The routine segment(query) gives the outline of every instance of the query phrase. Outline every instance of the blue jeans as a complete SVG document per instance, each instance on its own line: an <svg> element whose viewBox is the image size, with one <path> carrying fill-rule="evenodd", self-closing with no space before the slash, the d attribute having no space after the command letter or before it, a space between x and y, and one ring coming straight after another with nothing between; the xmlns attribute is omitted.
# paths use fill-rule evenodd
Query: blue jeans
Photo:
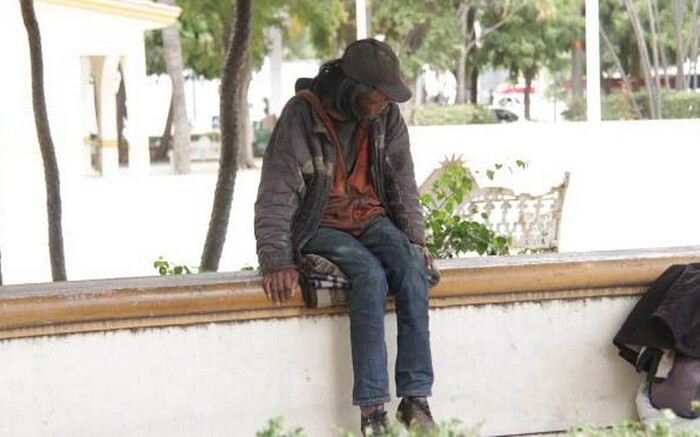
<svg viewBox="0 0 700 437"><path fill-rule="evenodd" d="M395 298L398 329L397 358L395 368L397 397L432 395L433 373L429 336L427 272L422 257L398 228L387 217L379 217L371 222L358 238L339 230L321 227L302 249L302 253L314 253L329 259L349 276L352 286L349 296L352 357L354 375L353 404L361 406L375 405L390 401L384 324L386 295L391 290Z"/></svg>

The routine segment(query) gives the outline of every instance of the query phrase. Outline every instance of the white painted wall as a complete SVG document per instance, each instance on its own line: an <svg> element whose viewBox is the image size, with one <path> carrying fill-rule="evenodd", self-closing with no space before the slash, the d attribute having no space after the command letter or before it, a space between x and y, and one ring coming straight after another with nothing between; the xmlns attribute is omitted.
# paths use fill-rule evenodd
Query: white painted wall
<svg viewBox="0 0 700 437"><path fill-rule="evenodd" d="M473 168L483 170L497 162L512 163L517 159L529 161L529 169L511 174L503 170L493 183L481 176L481 182L509 186L519 191L542 192L561 181L564 171L571 170L571 181L564 207L560 249L567 252L700 245L700 204L696 200L696 187L700 186L700 149L694 146L695 139L700 138L700 120L652 122L604 122L597 128L582 123L548 124L532 123L474 126L410 127L417 180L421 181L447 156L460 153ZM167 176L155 170L149 177L87 178L63 181L62 188L64 203L64 227L68 277L78 279L155 275L152 262L162 254L174 262L197 266L210 214L216 178L216 162L195 168L195 173L183 176ZM35 169L9 165L0 171L0 241L3 275L6 284L50 281L46 235L44 190L41 167ZM259 181L259 168L238 172L229 228L220 267L221 272L236 270L245 265L257 265L253 232L253 209Z"/></svg>
<svg viewBox="0 0 700 437"><path fill-rule="evenodd" d="M694 145L700 135L700 120L667 121L603 122L599 124L575 123L548 124L536 123L520 123L493 125L422 127L410 128L417 180L422 181L446 156L461 155L473 169L484 171L495 163L514 164L516 159L527 161L530 168L524 171L501 171L493 182L482 176L478 179L484 185L504 185L524 192L540 193L561 182L565 171L571 171L570 186L565 200L561 234L560 251L611 250L700 244L700 204L696 199L695 187L700 186L700 149Z"/></svg>
<svg viewBox="0 0 700 437"><path fill-rule="evenodd" d="M144 63L143 30L153 23L37 1L35 7L42 40L46 100L52 135L62 178L81 177L85 174L84 156L81 81L81 56L101 56L106 55L131 56ZM1 1L0 6L0 39L11 42L3 46L3 66L0 70L0 93L3 97L0 107L0 173L19 168L28 173L42 175L41 163L34 125L31 92L31 78L27 38L20 11L18 1ZM132 84L130 92L139 97L142 78ZM143 141L136 139L132 142L146 146ZM132 133L142 132L143 128L139 126ZM135 116L138 112L137 108L129 112Z"/></svg>
<svg viewBox="0 0 700 437"><path fill-rule="evenodd" d="M302 426L309 436L339 435L335 428L358 431L358 412L351 405L351 372L348 317L336 316L113 332L0 341L0 436L48 436L251 436L271 418L282 415L289 426ZM468 427L481 423L481 435L563 430L579 422L609 424L634 415L633 403L639 380L631 366L619 359L610 341L634 303L632 298L457 307L431 311L431 332L436 378L432 403L437 420L459 419ZM391 370L395 352L395 318L393 314L386 317ZM390 405L393 416L397 401Z"/></svg>

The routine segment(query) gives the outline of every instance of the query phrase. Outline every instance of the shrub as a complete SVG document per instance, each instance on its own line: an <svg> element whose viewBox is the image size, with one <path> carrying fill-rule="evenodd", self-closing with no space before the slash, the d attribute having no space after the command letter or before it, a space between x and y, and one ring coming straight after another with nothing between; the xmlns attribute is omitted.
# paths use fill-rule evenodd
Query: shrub
<svg viewBox="0 0 700 437"><path fill-rule="evenodd" d="M700 93L690 91L682 92L663 90L661 94L662 119L691 119L700 118ZM620 92L616 92L602 97L602 106L601 110L603 120L629 120L638 118L635 113L630 95ZM568 110L562 113L567 120L574 121L585 120L586 103L584 99L571 100ZM639 107L643 119L649 119L650 115L648 95L646 91L640 91L632 94Z"/></svg>
<svg viewBox="0 0 700 437"><path fill-rule="evenodd" d="M192 274L196 269L187 266L183 264L181 265L176 264L169 261L162 256L159 256L159 258L153 262L153 266L158 272L162 276L168 276L179 275Z"/></svg>
<svg viewBox="0 0 700 437"><path fill-rule="evenodd" d="M459 214L458 208L463 201L475 186L475 181L469 172L462 164L459 159L447 165L444 172L432 185L431 192L421 196L420 201L424 211L427 237L426 246L430 253L437 258L452 258L465 253L475 252L481 255L503 255L509 253L510 238L496 234L481 222L467 220ZM492 179L494 170L487 170L487 175ZM487 216L482 211L481 215L484 220Z"/></svg>
<svg viewBox="0 0 700 437"><path fill-rule="evenodd" d="M497 122L486 107L479 105L475 105L469 104L441 106L439 105L429 104L415 107L413 117L414 125L450 125L497 123Z"/></svg>

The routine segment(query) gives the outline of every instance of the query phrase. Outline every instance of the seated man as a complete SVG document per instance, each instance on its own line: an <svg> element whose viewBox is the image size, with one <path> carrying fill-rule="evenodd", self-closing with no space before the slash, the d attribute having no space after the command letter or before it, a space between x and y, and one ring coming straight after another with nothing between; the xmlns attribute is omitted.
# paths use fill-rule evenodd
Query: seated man
<svg viewBox="0 0 700 437"><path fill-rule="evenodd" d="M321 255L336 264L351 280L349 297L352 357L354 376L353 403L361 408L361 432L369 428L377 435L387 426L384 404L390 400L384 325L386 296L390 290L395 295L398 329L398 351L395 369L397 396L402 397L397 416L403 424L427 429L434 426L427 399L431 394L433 379L428 320L428 268L432 268L432 259L424 249L424 227L410 152L407 128L396 103L408 100L412 92L401 82L398 58L387 44L373 39L363 39L349 45L342 58L324 63L315 79L297 82L298 94L287 103L271 136L264 159L255 213L255 232L264 288L268 298L280 303L299 290L299 262L301 254L310 253Z"/></svg>

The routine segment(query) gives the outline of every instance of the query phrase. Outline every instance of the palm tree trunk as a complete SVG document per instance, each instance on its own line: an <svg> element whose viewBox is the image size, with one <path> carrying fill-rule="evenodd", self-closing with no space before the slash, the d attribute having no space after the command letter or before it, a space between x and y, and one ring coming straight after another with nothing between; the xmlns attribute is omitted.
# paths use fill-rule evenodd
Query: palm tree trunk
<svg viewBox="0 0 700 437"><path fill-rule="evenodd" d="M677 69L676 76L676 82L675 86L676 90L686 90L686 80L683 68L686 54L684 32L684 24L685 14L687 7L687 2L684 0L671 0L671 7L676 36L676 65Z"/></svg>
<svg viewBox="0 0 700 437"><path fill-rule="evenodd" d="M46 187L46 195L48 222L49 246L50 261L53 281L66 281L66 274L61 219L62 213L60 187L60 179L54 146L51 135L46 105L43 77L43 61L40 31L35 12L33 0L20 0L22 15L28 38L31 63L32 87L32 97L35 122L44 169L44 176Z"/></svg>
<svg viewBox="0 0 700 437"><path fill-rule="evenodd" d="M179 32L177 25L173 25L162 30L164 54L166 68L172 84L172 102L174 131L173 140L173 148L174 170L176 174L185 174L190 172L190 132L187 115L184 85L184 77L182 61L182 55ZM175 5L175 0L162 0L163 4Z"/></svg>
<svg viewBox="0 0 700 437"><path fill-rule="evenodd" d="M637 43L643 72L645 79L645 84L648 92L651 116L652 119L661 119L661 112L659 94L659 89L657 85L653 80L651 73L651 63L639 15L632 0L624 0L625 5L631 22Z"/></svg>
<svg viewBox="0 0 700 437"><path fill-rule="evenodd" d="M246 61L250 44L251 34L251 18L252 0L238 0L235 12L235 21L233 35L228 50L221 80L220 115L222 136L219 169L211 216L200 264L200 271L217 271L223 248L228 226L237 170L238 141L240 124L236 122L241 115L239 112L242 98L241 88L238 84L245 75Z"/></svg>
<svg viewBox="0 0 700 437"><path fill-rule="evenodd" d="M611 56L616 67L616 68L621 76L623 84L623 89L625 94L630 100L637 119L641 119L642 117L641 111L634 96L631 85L620 60L616 53L612 44L602 28L600 28L600 35L603 42Z"/></svg>
<svg viewBox="0 0 700 437"><path fill-rule="evenodd" d="M658 33L658 21L657 6L655 0L647 0L651 35L651 40L652 56L654 71L654 78L657 89L661 90L660 73L661 69L659 59L660 51ZM665 74L665 67L664 69L664 76Z"/></svg>

